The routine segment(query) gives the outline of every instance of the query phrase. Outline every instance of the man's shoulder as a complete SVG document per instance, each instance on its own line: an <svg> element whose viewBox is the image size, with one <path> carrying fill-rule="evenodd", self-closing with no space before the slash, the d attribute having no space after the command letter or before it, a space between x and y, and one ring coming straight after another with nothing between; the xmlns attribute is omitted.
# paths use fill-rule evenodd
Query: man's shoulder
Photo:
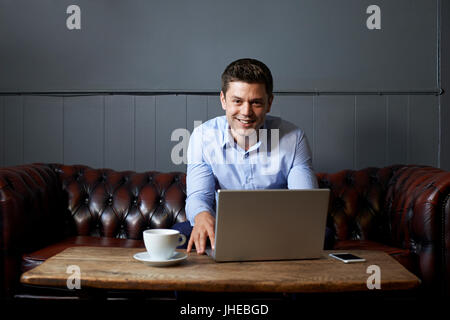
<svg viewBox="0 0 450 320"><path fill-rule="evenodd" d="M195 127L191 135L191 140L200 141L203 143L212 143L216 145L220 145L224 135L225 130L227 123L226 116L219 116L206 121Z"/></svg>
<svg viewBox="0 0 450 320"><path fill-rule="evenodd" d="M219 116L208 120L204 122L197 126L194 130L205 129L215 129L219 130L225 127L226 123L226 117L225 115L223 116Z"/></svg>
<svg viewBox="0 0 450 320"><path fill-rule="evenodd" d="M279 129L280 133L280 134L285 135L292 134L296 134L300 136L303 134L303 130L299 127L293 123L280 117L266 115L266 123L267 129Z"/></svg>

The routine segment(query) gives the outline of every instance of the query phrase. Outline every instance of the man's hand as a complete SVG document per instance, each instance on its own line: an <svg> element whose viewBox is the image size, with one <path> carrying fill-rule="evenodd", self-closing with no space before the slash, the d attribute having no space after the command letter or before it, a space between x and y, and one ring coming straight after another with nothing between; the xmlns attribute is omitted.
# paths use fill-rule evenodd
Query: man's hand
<svg viewBox="0 0 450 320"><path fill-rule="evenodd" d="M187 248L187 252L190 252L194 243L198 254L204 254L205 250L207 237L209 237L211 244L212 249L214 250L215 242L215 219L208 211L204 211L197 214L194 219L195 224L194 225Z"/></svg>

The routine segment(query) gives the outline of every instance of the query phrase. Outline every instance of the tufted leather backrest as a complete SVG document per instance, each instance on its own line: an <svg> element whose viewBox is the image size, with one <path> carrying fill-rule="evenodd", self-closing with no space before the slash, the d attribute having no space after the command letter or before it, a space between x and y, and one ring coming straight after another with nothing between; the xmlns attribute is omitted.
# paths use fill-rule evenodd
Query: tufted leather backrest
<svg viewBox="0 0 450 320"><path fill-rule="evenodd" d="M328 226L335 229L337 240L367 240L380 241L385 243L389 237L389 216L385 210L385 199L387 192L389 182L394 173L404 166L396 165L383 168L367 168L359 171L349 170L345 170L335 173L317 173L319 188L330 188L330 194L328 220Z"/></svg>
<svg viewBox="0 0 450 320"><path fill-rule="evenodd" d="M130 171L120 172L108 169L93 169L89 167L80 165L64 165L52 164L53 168L59 175L62 186L67 195L68 209L72 218L69 227L69 234L135 239L142 239L142 231L151 228L170 228L173 224L186 220L185 212L186 186L185 174L180 172L164 173L153 171L138 173Z"/></svg>
<svg viewBox="0 0 450 320"><path fill-rule="evenodd" d="M142 231L149 228L169 228L175 223L185 221L186 175L180 172L163 173L152 171L141 173L130 171L120 172L108 169L93 169L86 166L51 164L52 169L58 174L63 192L66 196L68 223L69 235L85 235L135 239L142 239ZM417 197L417 184L423 183L426 191L436 193L442 186L430 187L435 183L445 183L441 176L450 173L431 167L395 165L383 168L368 168L360 170L345 170L335 173L317 173L319 188L327 188L331 189L328 217L328 225L335 230L337 240L371 240L404 248L416 250L413 235L407 229L411 227L407 218L409 210ZM425 206L416 216L417 223L434 222L434 215L430 216ZM434 236L440 232L430 229Z"/></svg>
<svg viewBox="0 0 450 320"><path fill-rule="evenodd" d="M50 243L53 239L63 237L62 226L66 217L61 216L61 211L64 206L64 202L62 198L62 191L58 182L57 176L53 170L45 165L34 164L11 167L0 168L0 249L10 251L31 249ZM28 240L33 238L33 242Z"/></svg>

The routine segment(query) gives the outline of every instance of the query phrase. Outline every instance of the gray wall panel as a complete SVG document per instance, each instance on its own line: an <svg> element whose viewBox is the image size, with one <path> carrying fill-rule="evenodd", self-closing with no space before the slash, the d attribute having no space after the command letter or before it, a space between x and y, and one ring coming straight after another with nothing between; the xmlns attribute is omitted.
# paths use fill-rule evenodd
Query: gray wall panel
<svg viewBox="0 0 450 320"><path fill-rule="evenodd" d="M438 98L434 96L410 96L410 104L409 151L409 163L436 166L438 165L439 121Z"/></svg>
<svg viewBox="0 0 450 320"><path fill-rule="evenodd" d="M139 172L155 169L156 167L156 127L155 96L135 96L135 102L136 106L134 136L135 134L135 170Z"/></svg>
<svg viewBox="0 0 450 320"><path fill-rule="evenodd" d="M84 97L76 97L64 98L64 163L71 164L84 164L95 168L102 167L103 163L104 135L104 121L103 108L104 98L101 96L88 96Z"/></svg>
<svg viewBox="0 0 450 320"><path fill-rule="evenodd" d="M133 96L114 95L105 97L105 167L110 168L114 168L117 170L125 170L134 169L134 112L135 112Z"/></svg>
<svg viewBox="0 0 450 320"><path fill-rule="evenodd" d="M312 151L313 149L314 133L313 128L314 130L313 113L313 96L280 96L279 99L280 113L280 117L295 124L304 131L306 135Z"/></svg>
<svg viewBox="0 0 450 320"><path fill-rule="evenodd" d="M0 38L4 45L0 51L0 90L15 92L106 91L110 92L127 91L217 92L221 83L218 77L228 63L235 59L249 56L264 60L273 70L277 91L316 91L437 90L437 9L437 0L379 0L375 3L381 8L381 30L369 30L365 24L369 16L365 11L372 3L368 1L342 0L288 0L280 1L266 0L230 1L140 0L76 0L81 10L81 30L68 30L66 26L67 8L74 1L64 0L19 0L13 1L1 0L0 5Z"/></svg>
<svg viewBox="0 0 450 320"><path fill-rule="evenodd" d="M181 150L187 151L188 140L184 140L181 135L175 138L178 140L171 141L173 130L186 128L186 99L185 95L173 95L169 96L156 96L156 139L157 143L156 148L156 169L163 171L186 171L186 163L175 164L172 160L172 151L174 147L181 143L186 147L181 149L177 156L183 157L184 155Z"/></svg>
<svg viewBox="0 0 450 320"><path fill-rule="evenodd" d="M208 119L211 119L218 116L222 116L225 115L225 111L222 108L219 95L210 95L212 96L207 96L208 98L208 107L207 105L208 111L207 109L208 115Z"/></svg>
<svg viewBox="0 0 450 320"><path fill-rule="evenodd" d="M283 95L276 94L275 93L273 102L271 108L271 109L269 114L273 116L280 117L281 115L282 101L281 97L282 99Z"/></svg>
<svg viewBox="0 0 450 320"><path fill-rule="evenodd" d="M23 164L24 157L23 153L24 141L24 115L23 110L24 96L5 96L5 121L4 125L5 141L5 166Z"/></svg>
<svg viewBox="0 0 450 320"><path fill-rule="evenodd" d="M56 162L61 163L63 160L63 97L32 96L26 96L24 103L24 163L41 162Z"/></svg>
<svg viewBox="0 0 450 320"><path fill-rule="evenodd" d="M386 147L387 143L386 138L386 97L376 96L356 96L355 122L356 126L355 135L355 168L359 169L372 166L379 167L383 167L386 163Z"/></svg>
<svg viewBox="0 0 450 320"><path fill-rule="evenodd" d="M408 103L409 99L408 96L387 96L387 106L387 164L406 164L407 162L408 137L409 125L408 121L409 107Z"/></svg>
<svg viewBox="0 0 450 320"><path fill-rule="evenodd" d="M354 152L355 120L355 100L353 96L322 96L317 98L315 106L314 127L315 146L314 151L314 167L316 171L323 172L332 172L341 170L347 168L354 168Z"/></svg>
<svg viewBox="0 0 450 320"><path fill-rule="evenodd" d="M194 128L194 122L197 121L206 122L208 119L208 97L203 95L199 96L191 95L186 95L186 127L190 134L191 134Z"/></svg>
<svg viewBox="0 0 450 320"><path fill-rule="evenodd" d="M4 136L3 156L6 166L34 162L63 162L68 164L79 163L97 167L108 167L118 170L134 170L185 171L185 164L175 165L171 159L171 150L181 143L189 143L179 136L175 137L176 141L171 141L171 135L174 130L181 128L187 136L191 133L195 120L205 121L215 116L224 114L217 96L194 95L134 96L111 96L69 97L21 96L4 96L5 106L0 115L4 117L1 131ZM401 95L381 96L317 96L293 96L281 95L276 98L279 115L303 128L307 134L313 153L313 163L316 170L329 172L345 169L357 169L368 166L381 166L402 163L438 165L439 121L438 98L434 96L405 96Z"/></svg>

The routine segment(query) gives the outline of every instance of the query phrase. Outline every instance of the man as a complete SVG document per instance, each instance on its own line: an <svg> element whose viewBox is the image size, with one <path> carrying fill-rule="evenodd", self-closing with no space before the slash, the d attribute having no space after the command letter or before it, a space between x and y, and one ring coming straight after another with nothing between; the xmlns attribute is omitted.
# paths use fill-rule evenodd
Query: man
<svg viewBox="0 0 450 320"><path fill-rule="evenodd" d="M270 111L273 100L273 79L270 71L266 65L256 59L240 59L227 66L222 76L222 86L220 96L222 107L225 111L225 116L217 117L206 122L195 129L191 136L188 152L186 214L191 226L183 225L173 227L190 237L187 247L188 253L195 244L196 252L202 255L205 251L208 237L213 250L215 245L215 197L217 189L268 189L283 188L296 189L317 188L318 186L312 167L311 152L304 132L291 123L276 117L265 116ZM270 135L270 144L265 138ZM260 161L262 157L267 161Z"/></svg>

